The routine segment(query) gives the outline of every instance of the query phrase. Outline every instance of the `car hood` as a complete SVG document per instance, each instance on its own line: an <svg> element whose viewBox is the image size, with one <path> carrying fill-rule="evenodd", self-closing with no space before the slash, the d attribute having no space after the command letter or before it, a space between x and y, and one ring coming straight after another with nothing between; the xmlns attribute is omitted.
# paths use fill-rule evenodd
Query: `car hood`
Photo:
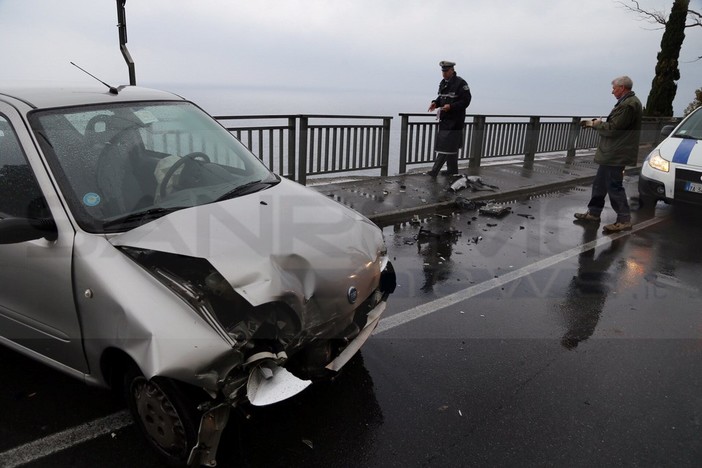
<svg viewBox="0 0 702 468"><path fill-rule="evenodd" d="M699 140L670 137L660 144L659 149L664 158L670 160L675 163L688 165L702 167L702 145Z"/></svg>
<svg viewBox="0 0 702 468"><path fill-rule="evenodd" d="M256 306L293 293L304 304L313 297L341 297L346 301L348 288L355 287L361 297L365 297L377 286L384 247L381 230L360 214L299 184L283 179L279 184L266 190L225 201L180 210L110 239L113 245L141 248L207 259L243 298Z"/></svg>

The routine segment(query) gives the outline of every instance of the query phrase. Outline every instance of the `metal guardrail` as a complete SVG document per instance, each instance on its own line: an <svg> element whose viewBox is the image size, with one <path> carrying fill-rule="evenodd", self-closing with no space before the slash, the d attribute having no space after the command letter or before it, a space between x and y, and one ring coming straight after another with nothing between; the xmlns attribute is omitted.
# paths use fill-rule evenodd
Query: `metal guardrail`
<svg viewBox="0 0 702 468"><path fill-rule="evenodd" d="M524 165L531 165L537 153L564 152L571 157L575 155L576 150L596 148L599 142L599 135L594 129L580 127L582 117L556 116L468 115L464 130L464 143L459 152L459 160L467 160L470 167L479 167L483 159L509 156L524 155ZM419 114L401 113L399 172L404 173L410 165L426 164L434 160L433 150L437 127L434 114ZM670 119L653 119L645 118L642 127L642 143L658 143L662 126L671 123Z"/></svg>
<svg viewBox="0 0 702 468"><path fill-rule="evenodd" d="M364 170L369 169L380 169L381 176L388 176L391 117L365 116L301 115L299 119L300 125L299 133L300 137L298 155L303 156L299 158L297 180L304 184L308 174L315 175ZM310 120L327 120L327 123L311 124ZM371 121L371 123L344 123L360 121Z"/></svg>
<svg viewBox="0 0 702 468"><path fill-rule="evenodd" d="M254 116L215 116L217 120L275 172L305 185L308 175L319 175L375 169L380 169L381 176L387 176L389 164L390 126L392 117L380 116L300 115L258 115ZM244 121L251 122L260 122L256 125L233 126L232 121Z"/></svg>
<svg viewBox="0 0 702 468"><path fill-rule="evenodd" d="M264 115L244 116L219 116L215 117L221 124L264 162L271 171L295 181L296 177L295 173L297 154L297 116L291 115ZM232 126L234 121L247 121L247 126Z"/></svg>
<svg viewBox="0 0 702 468"><path fill-rule="evenodd" d="M391 117L383 116L299 115L249 115L245 116L219 116L215 117L274 172L304 184L309 176L380 169L380 176L388 176L390 160ZM579 127L582 117L554 116L472 115L467 116L464 132L464 143L459 152L459 160L467 160L469 167L479 167L483 159L523 155L525 167L531 165L538 153L564 152L572 158L577 150L596 148L600 136L592 129ZM432 164L434 157L433 150L437 127L434 114L401 113L399 141L398 172L405 173L410 165ZM677 122L675 120L644 118L642 129L642 143L658 143L662 126ZM239 126L234 122L246 122Z"/></svg>

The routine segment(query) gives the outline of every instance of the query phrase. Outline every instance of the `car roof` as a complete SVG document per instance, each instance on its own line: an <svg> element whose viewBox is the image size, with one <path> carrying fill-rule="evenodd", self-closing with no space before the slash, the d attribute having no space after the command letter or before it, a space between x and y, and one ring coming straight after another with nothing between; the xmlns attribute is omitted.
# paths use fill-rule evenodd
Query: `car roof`
<svg viewBox="0 0 702 468"><path fill-rule="evenodd" d="M181 97L169 92L141 87L127 86L117 88L118 94L113 94L107 86L22 86L8 87L0 85L0 101L20 101L34 109L41 109L81 105L133 101L162 100L185 100Z"/></svg>

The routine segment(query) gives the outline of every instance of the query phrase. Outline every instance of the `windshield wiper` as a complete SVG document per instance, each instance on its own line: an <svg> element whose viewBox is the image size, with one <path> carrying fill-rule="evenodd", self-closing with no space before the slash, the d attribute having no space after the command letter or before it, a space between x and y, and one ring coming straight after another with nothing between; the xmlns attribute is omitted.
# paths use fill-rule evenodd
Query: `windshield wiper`
<svg viewBox="0 0 702 468"><path fill-rule="evenodd" d="M216 199L216 202L252 193L259 191L277 184L280 180L276 178L277 179L269 179L256 181L252 181L236 187Z"/></svg>
<svg viewBox="0 0 702 468"><path fill-rule="evenodd" d="M171 213L186 208L185 206L176 206L167 208L159 207L128 214L121 217L104 222L102 227L107 228L112 227L116 225L120 225L137 223L142 224L145 222L154 220Z"/></svg>

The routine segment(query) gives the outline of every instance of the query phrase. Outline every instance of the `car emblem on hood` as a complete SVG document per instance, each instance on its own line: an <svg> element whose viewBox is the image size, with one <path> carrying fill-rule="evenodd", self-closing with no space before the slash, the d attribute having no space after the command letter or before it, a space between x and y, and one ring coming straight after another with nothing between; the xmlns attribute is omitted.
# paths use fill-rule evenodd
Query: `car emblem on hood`
<svg viewBox="0 0 702 468"><path fill-rule="evenodd" d="M358 292L356 288L352 286L348 289L347 293L347 297L348 301L350 304L354 304L356 301L358 297Z"/></svg>

